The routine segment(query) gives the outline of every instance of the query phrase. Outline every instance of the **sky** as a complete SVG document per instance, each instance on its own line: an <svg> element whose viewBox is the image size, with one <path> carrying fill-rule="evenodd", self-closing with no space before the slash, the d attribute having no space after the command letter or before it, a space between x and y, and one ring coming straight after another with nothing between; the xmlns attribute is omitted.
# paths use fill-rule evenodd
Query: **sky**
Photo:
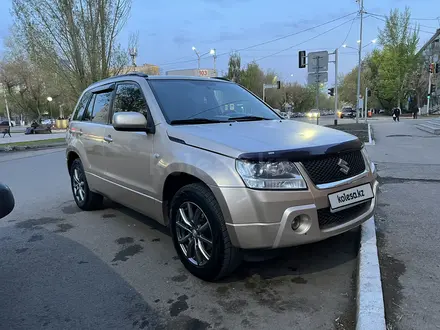
<svg viewBox="0 0 440 330"><path fill-rule="evenodd" d="M129 19L118 37L122 47L127 48L130 34L138 32L139 40L137 65L145 63L158 65L164 72L169 70L197 68L197 57L192 47L196 47L200 54L207 53L214 47L217 53L217 69L219 73L226 73L228 58L231 51L238 50L244 65L255 60L263 70L274 70L283 81L305 83L307 78L307 69L298 69L298 50L304 50L309 52L339 49L339 72L347 73L357 64L358 55L355 49L341 47L344 43L351 47L356 47L359 38L360 20L354 18L359 7L355 0L321 0L307 1L279 0L275 1L265 0L179 0L158 1L133 0L131 13ZM363 37L364 43L363 56L378 46L369 42L377 37L379 29L384 27L383 17L370 15L387 15L393 8L404 9L407 5L411 10L413 24L420 24L420 45L425 44L440 26L440 20L432 19L440 15L438 0L364 0L364 7L367 12L363 21ZM0 0L0 54L4 49L3 44L12 24L10 10L12 0ZM213 68L213 57L208 54L201 59L201 69ZM329 64L329 87L334 83L334 64ZM337 21L323 25L332 20Z"/></svg>

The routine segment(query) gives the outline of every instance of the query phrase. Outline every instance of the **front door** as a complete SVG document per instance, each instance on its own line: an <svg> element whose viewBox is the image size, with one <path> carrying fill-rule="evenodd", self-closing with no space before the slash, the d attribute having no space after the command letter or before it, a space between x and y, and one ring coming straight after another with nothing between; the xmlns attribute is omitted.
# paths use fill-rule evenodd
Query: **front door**
<svg viewBox="0 0 440 330"><path fill-rule="evenodd" d="M122 204L155 218L157 210L161 204L157 198L157 193L153 190L150 169L151 169L154 135L143 132L135 132L117 131L110 125L105 129L106 151L106 174L113 186L107 193L110 198ZM143 113L147 118L147 102L139 85L134 82L124 82L117 85L113 105L113 112L134 111Z"/></svg>

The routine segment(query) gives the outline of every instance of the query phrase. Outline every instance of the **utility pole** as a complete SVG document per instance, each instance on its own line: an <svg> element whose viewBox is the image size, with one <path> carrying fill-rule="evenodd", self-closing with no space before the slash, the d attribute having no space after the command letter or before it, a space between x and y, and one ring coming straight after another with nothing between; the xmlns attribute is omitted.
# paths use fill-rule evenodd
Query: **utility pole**
<svg viewBox="0 0 440 330"><path fill-rule="evenodd" d="M427 106L427 116L429 116L430 102L430 98L432 82L432 74L433 69L431 63L429 65L429 74L428 89Z"/></svg>
<svg viewBox="0 0 440 330"><path fill-rule="evenodd" d="M316 88L317 88L316 93L316 108L319 113L319 82L318 76L319 74L319 57L320 59L319 55L316 59L317 63L316 70L317 77Z"/></svg>
<svg viewBox="0 0 440 330"><path fill-rule="evenodd" d="M365 93L365 108L364 113L365 123L367 123L368 111L368 106L367 108L368 102L368 89L366 86Z"/></svg>
<svg viewBox="0 0 440 330"><path fill-rule="evenodd" d="M360 100L359 98L360 96L361 72L361 68L362 58L361 59L362 53L362 48L363 28L363 13L364 11L363 0L356 0L356 2L359 2L360 6L360 37L359 41L358 62L358 67L357 88L357 93L356 97L357 97L356 118L356 123L358 123L359 114Z"/></svg>
<svg viewBox="0 0 440 330"><path fill-rule="evenodd" d="M335 85L334 89L335 93L334 99L335 97L335 113L334 124L336 127L338 120L338 49L335 49L334 56L335 54L335 62L334 60L335 66Z"/></svg>

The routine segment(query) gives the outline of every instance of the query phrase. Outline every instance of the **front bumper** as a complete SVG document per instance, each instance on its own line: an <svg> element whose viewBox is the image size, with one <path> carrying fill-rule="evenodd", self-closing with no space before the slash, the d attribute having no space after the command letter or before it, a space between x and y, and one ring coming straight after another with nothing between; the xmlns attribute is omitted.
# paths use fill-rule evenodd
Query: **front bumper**
<svg viewBox="0 0 440 330"><path fill-rule="evenodd" d="M270 249L300 245L320 241L347 231L358 226L373 216L376 204L377 189L378 185L375 175L368 173L366 176L348 184L327 189L319 189L313 186L306 191L286 192L276 192L258 191L246 189L220 188L230 214L230 218L226 225L233 244L238 247L245 249ZM369 182L372 187L374 197L369 201L358 207L354 207L337 213L336 221L331 222L330 225L323 225L323 216L331 220L333 215L329 212L328 194L358 186ZM309 218L307 231L292 231L291 224L294 218L300 215L305 215Z"/></svg>

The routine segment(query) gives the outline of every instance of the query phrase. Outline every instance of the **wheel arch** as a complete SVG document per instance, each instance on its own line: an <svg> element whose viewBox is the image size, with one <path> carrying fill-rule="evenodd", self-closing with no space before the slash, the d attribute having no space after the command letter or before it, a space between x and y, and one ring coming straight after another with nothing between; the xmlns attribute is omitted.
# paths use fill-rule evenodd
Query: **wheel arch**
<svg viewBox="0 0 440 330"><path fill-rule="evenodd" d="M169 211L170 203L172 199L179 189L187 185L195 183L200 183L207 187L211 192L214 196L219 204L223 214L225 221L230 218L229 212L226 205L226 202L217 185L213 184L206 179L196 173L189 173L180 171L176 171L169 174L165 180L164 183L162 195L162 210L163 214L164 224L168 226L169 224Z"/></svg>

